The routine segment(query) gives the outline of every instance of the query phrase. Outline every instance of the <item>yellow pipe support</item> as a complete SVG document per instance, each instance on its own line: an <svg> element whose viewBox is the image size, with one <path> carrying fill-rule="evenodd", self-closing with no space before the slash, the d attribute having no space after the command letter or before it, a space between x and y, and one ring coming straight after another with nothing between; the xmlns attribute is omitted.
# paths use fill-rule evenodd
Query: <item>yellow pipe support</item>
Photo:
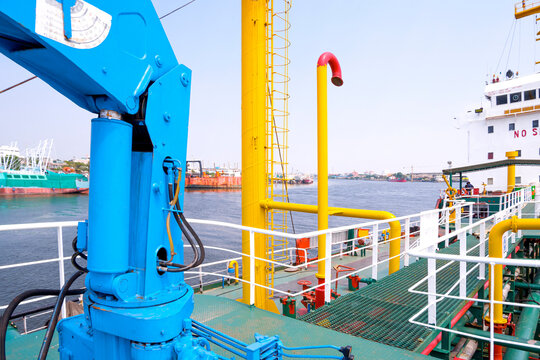
<svg viewBox="0 0 540 360"><path fill-rule="evenodd" d="M266 144L265 127L266 97L266 68L265 55L266 37L265 33L266 15L266 0L242 0L241 8L242 12L241 20L242 26L242 158L242 225L261 229L265 229L265 211L259 206L259 202L265 198L265 148ZM258 286L255 289L255 306L262 309L278 312L277 306L267 296L266 289ZM265 285L267 272L265 261L255 261L255 282L260 285ZM264 234L255 234L255 256L259 258L266 258L266 243ZM244 256L242 260L243 266L243 278L249 282L250 276L250 256ZM250 254L249 232L244 231L242 235L242 253ZM243 302L250 304L250 283L243 283Z"/></svg>
<svg viewBox="0 0 540 360"><path fill-rule="evenodd" d="M337 216L379 220L386 220L395 218L395 216L389 212L383 211L343 208L333 207L329 207L328 210L330 216ZM390 257L392 258L389 262L389 275L399 270L400 262L399 253L400 255L401 233L401 228L400 221L389 221L390 231ZM313 205L279 202L273 201L269 199L266 199L259 204L266 209L277 209L310 213L318 213L318 207Z"/></svg>
<svg viewBox="0 0 540 360"><path fill-rule="evenodd" d="M239 279L239 266L237 261L235 260L231 260L233 261L229 262L228 268L230 269L230 268L234 267L235 273L235 279L235 283L237 283L239 282L238 277Z"/></svg>
<svg viewBox="0 0 540 360"><path fill-rule="evenodd" d="M498 258L503 258L503 242L502 238L504 233L511 230L516 233L519 230L540 230L540 219L519 219L515 216L510 219L502 221L494 225L491 230L489 236L489 257ZM499 264L496 264L494 270L494 277L493 281L490 281L490 286L494 286L494 301L503 301L503 265ZM503 304L494 304L493 315L494 317L493 322L496 324L505 324L507 320L503 316ZM490 267L490 277L492 272Z"/></svg>
<svg viewBox="0 0 540 360"><path fill-rule="evenodd" d="M515 165L508 165L508 169L507 188L507 193L511 193L514 190L515 186ZM506 157L510 160L514 159L518 156L518 152L516 151L509 151L511 152L506 152Z"/></svg>

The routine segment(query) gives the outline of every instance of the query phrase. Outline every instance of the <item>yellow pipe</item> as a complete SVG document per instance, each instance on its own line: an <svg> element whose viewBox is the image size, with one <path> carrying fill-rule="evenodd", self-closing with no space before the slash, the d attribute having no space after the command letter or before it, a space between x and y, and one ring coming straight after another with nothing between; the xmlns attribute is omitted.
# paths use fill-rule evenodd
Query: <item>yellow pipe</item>
<svg viewBox="0 0 540 360"><path fill-rule="evenodd" d="M328 229L328 148L327 103L327 65L322 66L317 66L317 135L318 177L318 230ZM318 249L319 259L326 258L326 235L319 235L318 240ZM319 279L324 279L325 261L320 261L318 264L318 270L316 276Z"/></svg>
<svg viewBox="0 0 540 360"><path fill-rule="evenodd" d="M239 266L237 261L236 260L233 260L229 263L228 267L229 269L233 267L234 267L235 271L235 283L237 283L239 282L238 277L239 279Z"/></svg>
<svg viewBox="0 0 540 360"><path fill-rule="evenodd" d="M323 230L328 229L328 136L327 103L327 64L330 64L332 72L332 83L337 86L341 86L343 83L341 75L341 69L337 59L332 53L326 52L319 57L317 64L317 145L318 181L317 190L318 188L318 229ZM321 234L318 238L318 253L319 259L326 257L326 236ZM318 270L316 276L319 279L324 279L325 261L318 262Z"/></svg>
<svg viewBox="0 0 540 360"><path fill-rule="evenodd" d="M489 257L498 258L503 258L503 234L511 229L514 233L520 230L540 230L540 219L518 219L515 215L510 219L502 221L493 226L489 235ZM503 301L503 266L500 264L496 264L494 270L494 277L493 281L490 281L490 286L494 286L494 301ZM493 315L494 317L493 322L496 324L504 324L508 321L503 316L503 304L494 304ZM491 275L491 268L490 270L490 277Z"/></svg>
<svg viewBox="0 0 540 360"><path fill-rule="evenodd" d="M265 211L259 206L259 202L265 198L265 148L266 144L265 127L266 95L265 27L266 19L266 0L242 0L242 101L242 225L261 229L265 229ZM255 291L255 307L278 312L277 306L267 298L266 289L256 286ZM266 258L266 243L264 234L255 234L255 256L259 258ZM257 284L265 285L267 273L265 262L258 260L255 264L255 280ZM242 260L243 265L243 276L245 280L250 280L250 260L248 256L244 256ZM242 232L242 253L247 254L251 252L248 232ZM250 303L250 284L243 282L243 302Z"/></svg>
<svg viewBox="0 0 540 360"><path fill-rule="evenodd" d="M515 166L513 163L512 165L508 165L508 169L507 188L507 193L511 193L514 190L515 186ZM506 152L506 157L510 160L514 159L518 156L518 152L516 151L509 151L511 152Z"/></svg>
<svg viewBox="0 0 540 360"><path fill-rule="evenodd" d="M385 211L369 210L344 208L332 207L327 208L330 216L337 216L358 218L380 220L386 220L396 218L393 214ZM399 253L400 255L401 226L398 220L389 222L390 230L390 257L392 258L389 262L389 275L399 270L400 262ZM277 209L310 213L318 213L318 209L316 205L311 205L291 203L279 202L273 201L269 199L266 199L259 204L266 209Z"/></svg>

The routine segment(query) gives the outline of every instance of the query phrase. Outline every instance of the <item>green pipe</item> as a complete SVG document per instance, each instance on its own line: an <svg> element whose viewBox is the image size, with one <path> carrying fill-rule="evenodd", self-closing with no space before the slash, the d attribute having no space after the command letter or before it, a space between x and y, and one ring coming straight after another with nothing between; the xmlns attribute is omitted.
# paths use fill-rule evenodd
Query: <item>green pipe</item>
<svg viewBox="0 0 540 360"><path fill-rule="evenodd" d="M540 313L540 308L524 307L519 318L519 320L516 326L516 337L527 339L534 339ZM528 352L515 349L508 349L504 357L505 360L528 360L529 356ZM529 295L527 303L531 304L533 303L540 304L540 292L533 290ZM532 285L540 286L540 272L536 274ZM537 348L532 352L540 352Z"/></svg>
<svg viewBox="0 0 540 360"><path fill-rule="evenodd" d="M534 284L523 282L515 281L514 283L516 288L520 288L525 289L536 291L540 291L540 284Z"/></svg>
<svg viewBox="0 0 540 360"><path fill-rule="evenodd" d="M539 350L531 346L540 346L540 342L524 338L511 336L509 335L494 333L494 339L495 339L494 343L509 348L506 354L515 349L519 349L518 352L527 354L525 359L528 359L528 352L539 352ZM460 335L460 336L473 339L479 341L479 339L472 336L480 336L488 338L490 337L490 332L481 330L480 329L462 326L453 327L458 331L462 332L472 335L470 336L464 335ZM500 341L512 341L517 344L507 344ZM513 360L515 358L508 358Z"/></svg>

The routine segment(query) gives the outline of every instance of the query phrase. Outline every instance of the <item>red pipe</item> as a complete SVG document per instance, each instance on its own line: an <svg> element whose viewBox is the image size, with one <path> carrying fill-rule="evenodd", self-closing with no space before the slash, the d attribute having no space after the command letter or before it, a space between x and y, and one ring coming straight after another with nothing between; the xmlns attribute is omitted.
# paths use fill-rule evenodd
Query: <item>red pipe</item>
<svg viewBox="0 0 540 360"><path fill-rule="evenodd" d="M339 63L335 55L329 52L325 52L318 58L317 66L325 66L328 64L330 65L332 73L331 81L335 86L339 86L343 85L343 81L342 77L341 68Z"/></svg>

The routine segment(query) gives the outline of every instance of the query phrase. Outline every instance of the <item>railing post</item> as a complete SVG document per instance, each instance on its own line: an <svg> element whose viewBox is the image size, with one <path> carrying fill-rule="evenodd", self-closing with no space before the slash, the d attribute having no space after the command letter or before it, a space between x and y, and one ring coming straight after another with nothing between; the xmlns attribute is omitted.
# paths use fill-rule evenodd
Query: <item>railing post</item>
<svg viewBox="0 0 540 360"><path fill-rule="evenodd" d="M249 305L254 305L255 303L255 258L254 254L255 250L255 235L252 229L249 233L250 251L250 255L249 253L250 259L250 274L249 278L250 288L250 300Z"/></svg>
<svg viewBox="0 0 540 360"><path fill-rule="evenodd" d="M522 219L522 208L521 204L518 208L517 214L518 218ZM523 237L522 236L522 230L518 230L517 233L517 237L519 238ZM515 242L515 239L516 237L514 237L514 241L512 242Z"/></svg>
<svg viewBox="0 0 540 360"><path fill-rule="evenodd" d="M429 304L428 311L428 323L432 325L437 325L437 319L436 312L437 314L436 303L436 260L431 258L427 258L428 274L428 306ZM432 252L436 251L434 246L429 249Z"/></svg>
<svg viewBox="0 0 540 360"><path fill-rule="evenodd" d="M372 229L372 279L377 280L378 280L378 224L375 224Z"/></svg>
<svg viewBox="0 0 540 360"><path fill-rule="evenodd" d="M60 289L63 288L65 281L64 256L63 245L63 238L62 227L60 226L58 227L57 228L57 244L58 248L59 266ZM62 318L66 318L66 314L65 299L62 304L61 313Z"/></svg>
<svg viewBox="0 0 540 360"><path fill-rule="evenodd" d="M469 224L467 225L472 225L473 223L473 207L474 203L471 203L469 206ZM469 234L471 234L473 233L473 229L472 228L469 230Z"/></svg>
<svg viewBox="0 0 540 360"><path fill-rule="evenodd" d="M448 235L450 231L449 223L450 217L450 211L451 210L447 209L445 211L445 235ZM449 246L449 240L447 237L445 240L445 248Z"/></svg>
<svg viewBox="0 0 540 360"><path fill-rule="evenodd" d="M409 266L409 261L410 261L408 252L410 248L410 218L406 218L405 221L405 240L404 238L405 246L404 265L405 266Z"/></svg>
<svg viewBox="0 0 540 360"><path fill-rule="evenodd" d="M479 238L480 243L479 250L479 256L481 257L485 257L485 252L486 230L486 226L485 222L480 223ZM485 278L485 263L479 263L479 274L478 279L484 280Z"/></svg>
<svg viewBox="0 0 540 360"><path fill-rule="evenodd" d="M461 217L456 217L456 231L459 231L458 235L460 256L467 256L467 232L461 231ZM466 297L467 293L467 286L466 277L467 267L467 263L463 261L459 261L459 277L460 275L459 284L460 282L459 289L459 293L461 297Z"/></svg>
<svg viewBox="0 0 540 360"><path fill-rule="evenodd" d="M331 265L332 259L332 233L326 233L326 248L325 271L325 284L324 293L325 303L331 303L331 291L332 263Z"/></svg>

